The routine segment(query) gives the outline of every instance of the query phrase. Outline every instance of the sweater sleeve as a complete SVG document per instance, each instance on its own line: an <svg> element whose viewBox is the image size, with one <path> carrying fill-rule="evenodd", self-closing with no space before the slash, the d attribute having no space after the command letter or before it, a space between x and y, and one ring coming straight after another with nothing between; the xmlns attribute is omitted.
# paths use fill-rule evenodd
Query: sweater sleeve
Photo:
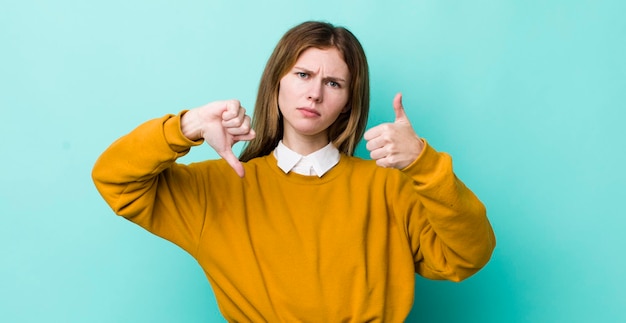
<svg viewBox="0 0 626 323"><path fill-rule="evenodd" d="M180 119L184 111L178 115L169 115L148 121L113 143L97 160L92 171L92 178L98 191L115 213L137 224L151 232L175 243L193 255L202 229L204 218L202 192L199 177L187 166L174 163L176 159L186 154L192 146L199 145L202 141L189 141L180 131Z"/></svg>
<svg viewBox="0 0 626 323"><path fill-rule="evenodd" d="M412 178L414 191L418 193L418 202L407 221L407 229L413 253L416 272L426 278L460 281L472 275L486 265L495 247L495 236L486 214L486 209L482 202L453 173L451 157L445 153L436 152L426 141L424 149L416 161L401 171Z"/></svg>

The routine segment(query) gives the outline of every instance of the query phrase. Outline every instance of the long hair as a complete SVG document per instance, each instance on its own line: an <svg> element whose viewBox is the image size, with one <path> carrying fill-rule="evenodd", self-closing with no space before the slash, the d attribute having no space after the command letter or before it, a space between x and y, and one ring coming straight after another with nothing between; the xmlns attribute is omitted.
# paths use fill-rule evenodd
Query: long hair
<svg viewBox="0 0 626 323"><path fill-rule="evenodd" d="M369 74L367 61L363 48L355 36L348 29L341 27L336 27L329 23L312 21L308 21L291 28L279 41L268 61L262 75L252 120L252 126L256 133L256 138L248 142L240 155L239 159L244 162L254 158L267 155L275 148L283 136L283 121L278 105L278 96L280 80L295 64L302 52L309 48L317 48L322 49L335 48L341 53L350 73L350 81L348 106L350 112L340 114L338 118L328 129L329 140L344 154L352 156L365 129L369 111Z"/></svg>

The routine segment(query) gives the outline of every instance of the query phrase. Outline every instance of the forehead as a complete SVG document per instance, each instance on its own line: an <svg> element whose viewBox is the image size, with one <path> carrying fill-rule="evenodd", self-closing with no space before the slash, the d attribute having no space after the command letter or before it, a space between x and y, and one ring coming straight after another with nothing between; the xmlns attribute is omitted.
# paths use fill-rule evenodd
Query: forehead
<svg viewBox="0 0 626 323"><path fill-rule="evenodd" d="M322 70L326 74L338 77L348 77L350 73L348 67L343 58L343 55L334 47L322 49L312 47L307 49L302 52L295 63L295 67L307 68L312 71L317 71Z"/></svg>

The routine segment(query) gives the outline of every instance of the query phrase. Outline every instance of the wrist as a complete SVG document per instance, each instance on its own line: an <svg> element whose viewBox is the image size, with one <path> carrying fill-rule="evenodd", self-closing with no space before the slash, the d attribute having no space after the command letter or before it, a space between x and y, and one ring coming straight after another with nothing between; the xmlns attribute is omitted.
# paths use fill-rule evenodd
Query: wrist
<svg viewBox="0 0 626 323"><path fill-rule="evenodd" d="M181 120L180 124L182 133L188 140L195 141L203 138L202 135L202 123L198 120L201 120L195 116L195 110L192 109L183 113L181 116Z"/></svg>

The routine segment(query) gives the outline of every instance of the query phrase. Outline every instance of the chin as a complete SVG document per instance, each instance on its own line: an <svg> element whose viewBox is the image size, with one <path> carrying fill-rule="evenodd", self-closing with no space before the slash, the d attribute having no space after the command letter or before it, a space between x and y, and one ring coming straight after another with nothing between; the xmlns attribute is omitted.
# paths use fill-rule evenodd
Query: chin
<svg viewBox="0 0 626 323"><path fill-rule="evenodd" d="M315 130L297 130L298 133L302 135L308 136L312 136L321 135L319 134L323 131Z"/></svg>
<svg viewBox="0 0 626 323"><path fill-rule="evenodd" d="M293 125L293 129L298 133L304 135L316 135L325 130L325 128L321 127L317 124L316 124L309 122L301 122L301 123Z"/></svg>

